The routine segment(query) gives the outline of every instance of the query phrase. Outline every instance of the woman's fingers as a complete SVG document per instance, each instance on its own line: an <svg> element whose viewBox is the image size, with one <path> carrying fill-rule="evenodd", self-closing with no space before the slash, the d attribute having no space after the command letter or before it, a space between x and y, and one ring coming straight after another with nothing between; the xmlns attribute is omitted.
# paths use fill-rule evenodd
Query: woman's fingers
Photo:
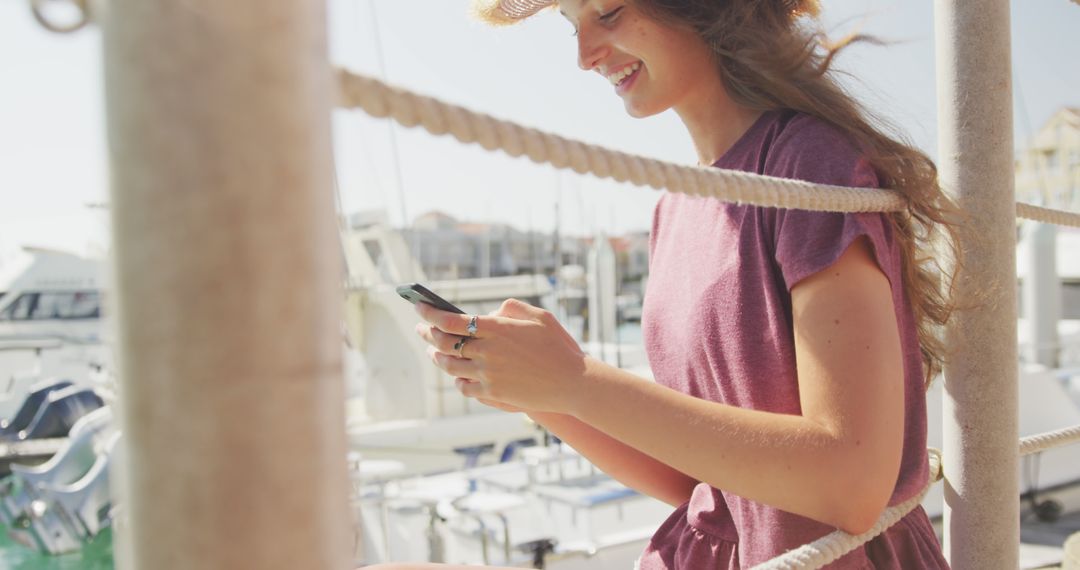
<svg viewBox="0 0 1080 570"><path fill-rule="evenodd" d="M452 376L475 380L479 379L479 367L477 363L467 357L469 353L467 346L464 350L466 358L462 358L439 351L433 347L429 347L428 352L429 356L438 367Z"/></svg>
<svg viewBox="0 0 1080 570"><path fill-rule="evenodd" d="M501 316L523 320L538 321L543 317L544 310L519 300L511 298L504 301L501 305L497 313Z"/></svg>
<svg viewBox="0 0 1080 570"><path fill-rule="evenodd" d="M418 304L415 310L431 325L417 327L418 334L429 344L428 354L437 367L457 379L456 386L464 396L497 403L499 408L508 411L532 410L543 411L562 411L574 402L572 379L581 375L585 367L585 354L550 312L510 298L502 304L498 315L475 317L478 325L475 336L468 336L467 326L473 317L448 312Z"/></svg>
<svg viewBox="0 0 1080 570"><path fill-rule="evenodd" d="M422 319L442 331L451 334L461 336L469 336L468 325L472 319L476 318L476 332L473 336L477 338L483 338L496 327L495 318L488 316L480 316L459 314L440 310L426 303L415 303L415 309Z"/></svg>
<svg viewBox="0 0 1080 570"><path fill-rule="evenodd" d="M472 360L476 360L482 356L481 345L485 343L484 339L459 336L446 333L433 326L419 324L416 329L417 333L432 347L444 354Z"/></svg>
<svg viewBox="0 0 1080 570"><path fill-rule="evenodd" d="M455 379L455 385L461 394L466 397L474 398L488 405L502 409L501 407L484 397L485 393L483 385L478 381L465 378L459 377Z"/></svg>
<svg viewBox="0 0 1080 570"><path fill-rule="evenodd" d="M457 350L455 347L462 337L446 333L434 326L421 323L416 326L416 331L427 343L435 348L439 351L448 354L456 354Z"/></svg>

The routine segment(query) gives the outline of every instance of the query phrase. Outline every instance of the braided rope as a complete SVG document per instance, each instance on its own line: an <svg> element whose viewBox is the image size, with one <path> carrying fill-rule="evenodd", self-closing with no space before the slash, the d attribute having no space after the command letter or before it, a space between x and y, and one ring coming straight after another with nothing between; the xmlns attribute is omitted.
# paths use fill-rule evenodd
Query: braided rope
<svg viewBox="0 0 1080 570"><path fill-rule="evenodd" d="M941 451L934 449L928 449L928 459L930 476L926 485L917 495L901 503L886 509L873 527L868 531L859 535L851 535L842 531L836 531L821 538L756 566L752 570L789 570L797 568L816 569L832 562L882 533L912 511L915 507L919 505L931 486L942 477Z"/></svg>
<svg viewBox="0 0 1080 570"><path fill-rule="evenodd" d="M1025 203L1016 203L1017 217L1033 220L1046 223L1080 228L1080 213L1070 212L1046 208ZM1079 3L1080 0L1073 0Z"/></svg>
<svg viewBox="0 0 1080 570"><path fill-rule="evenodd" d="M406 127L421 126L433 135L449 134L462 143L476 143L488 150L500 150L513 157L525 156L537 163L548 163L558 168L658 189L719 198L729 202L818 211L859 212L895 211L904 208L904 199L895 192L878 189L863 189L824 185L714 168L690 167L615 151L526 127L388 85L376 79L342 71L339 75L343 107L361 109L374 117L391 118Z"/></svg>
<svg viewBox="0 0 1080 570"><path fill-rule="evenodd" d="M1051 448L1069 444L1071 443L1080 442L1080 425L1075 425L1070 427L1026 437L1020 439L1020 455L1023 456L1043 451Z"/></svg>
<svg viewBox="0 0 1080 570"><path fill-rule="evenodd" d="M905 200L895 192L879 189L838 187L715 168L690 167L603 148L502 120L387 84L376 79L341 70L337 73L340 84L341 107L361 109L374 117L390 118L407 127L421 126L433 135L449 135L466 144L475 143L488 150L500 150L513 157L527 156L533 162L550 164L558 168L669 191L715 197L730 202L772 207L841 212L884 212L902 210ZM1017 203L1017 217L1080 228L1080 214Z"/></svg>
<svg viewBox="0 0 1080 570"><path fill-rule="evenodd" d="M931 485L942 478L941 461L941 451L930 449L929 456L931 477L926 487L915 497L886 510L872 529L866 533L856 536L840 531L836 531L813 542L788 552L769 561L754 567L754 570L787 570L795 568L819 568L833 561L874 538L905 516L919 504ZM1065 428L1019 439L1019 455L1024 456L1072 443L1080 442L1080 425Z"/></svg>

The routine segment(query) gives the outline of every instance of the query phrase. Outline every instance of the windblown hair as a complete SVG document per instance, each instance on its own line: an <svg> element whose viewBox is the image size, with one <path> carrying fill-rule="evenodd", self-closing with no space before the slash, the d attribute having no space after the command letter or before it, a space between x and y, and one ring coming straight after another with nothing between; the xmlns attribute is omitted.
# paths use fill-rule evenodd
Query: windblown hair
<svg viewBox="0 0 1080 570"><path fill-rule="evenodd" d="M692 29L710 46L729 96L739 105L758 110L788 109L809 114L843 131L864 154L878 175L882 187L896 191L906 199L906 208L889 216L901 249L905 293L913 308L921 348L926 387L941 370L947 357L942 330L956 306L953 295L955 278L962 267L956 232L962 213L941 189L935 163L886 122L863 108L836 79L831 63L839 51L855 42L881 43L873 37L853 35L831 44L816 19L818 0L630 0L646 15L673 26Z"/></svg>

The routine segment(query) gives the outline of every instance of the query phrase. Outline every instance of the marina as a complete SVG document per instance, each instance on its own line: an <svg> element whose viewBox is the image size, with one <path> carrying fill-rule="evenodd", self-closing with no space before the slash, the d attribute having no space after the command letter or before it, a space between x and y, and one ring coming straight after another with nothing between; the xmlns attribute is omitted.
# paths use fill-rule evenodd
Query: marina
<svg viewBox="0 0 1080 570"><path fill-rule="evenodd" d="M0 567L20 570L217 567L359 567L386 562L442 562L567 570L631 568L672 507L619 483L523 414L502 412L461 396L454 377L433 366L416 328L417 312L396 291L403 283L423 283L471 316L488 314L512 297L549 311L590 357L651 380L642 334L642 296L647 287L648 234L609 235L599 230L568 238L556 206L553 232L519 231L502 222L477 223L433 210L391 224L390 208L347 211L339 194L294 191L297 186L339 190L330 138L330 109L369 114L560 168L653 187L789 208L889 211L898 207L894 195L868 190L865 205L853 206L828 188L706 172L588 145L443 103L347 69L288 57L325 40L325 13L269 6L255 18L290 22L275 44L250 53L253 76L266 77L280 97L260 97L270 86L235 80L232 69L207 63L216 50L260 43L259 25L241 26L187 63L234 89L181 103L160 125L127 119L127 112L182 91L192 78L140 54L145 33L170 46L186 45L184 28L171 28L163 11L110 13L104 57L115 66L108 85L111 143L126 153L113 166L114 192L105 206L113 242L96 256L24 244L0 256ZM971 204L1002 199L1009 222L986 226L1002 242L992 251L973 245L972 279L1009 284L992 291L1002 308L954 325L960 364L930 385L927 401L931 480L922 503L955 568L977 568L996 555L999 567L1052 568L1065 563L1065 541L1080 530L1080 450L1080 358L1080 228L1074 190L1026 185L1025 193L972 194L971 165L941 167L980 223L998 219ZM1080 112L1067 106L1051 122L1015 160L1017 188L1049 167L1080 175ZM158 147L148 144L158 130L218 142L221 149ZM229 112L240 100L263 120L242 135ZM837 532L821 540L855 547L872 537ZM816 543L786 555L827 562ZM291 179L274 178L271 160L289 160ZM230 177L217 152L229 154L225 164L259 165ZM1019 530L1020 542L987 540L987 536ZM312 141L317 150L299 157L296 141ZM943 140L958 126L943 116ZM86 2L71 4L91 20ZM979 392L1004 395L989 402Z"/></svg>
<svg viewBox="0 0 1080 570"><path fill-rule="evenodd" d="M559 444L523 416L467 406L425 364L420 344L387 339L387 331L408 329L414 316L396 297L391 285L404 280L395 272L413 264L402 236L386 228L364 227L345 240L380 244L381 259L370 258L373 247L350 250L351 314L346 355L348 429L354 481L353 506L364 541L357 544L357 561L446 561L523 565L540 558L551 569L620 568L631 563L670 507L635 493L599 472L570 448ZM37 296L101 298L100 263L53 251L29 250L21 272L2 286L7 293L0 301L5 348L0 364L8 377L0 406L8 418L18 413L18 404L43 378L74 377L111 399L115 386L107 376L106 326L96 305L81 312L82 318L40 318L39 305L16 300ZM1060 448L1023 459L1020 493L1024 506L1022 568L1038 568L1061 561L1063 538L1074 531L1080 508L1080 468L1075 449ZM1021 365L1020 435L1033 435L1080 421L1080 318L1054 319L1058 329L1049 337L1056 350L1029 354ZM561 303L546 279L477 278L435 284L450 300L471 311L482 311L510 295L556 309ZM7 541L0 549L15 568L113 567L109 524L99 534L49 555L37 547ZM1018 245L1018 275L1039 289L1046 278L1065 284L1080 282L1080 267L1069 253L1080 248L1080 232L1066 230L1056 234L1051 275L1030 273L1049 250L1033 233ZM635 326L623 322L624 345L585 343L598 357L619 358L640 373L649 374ZM933 384L929 394L930 446L941 448L941 380ZM922 504L934 521L943 513L941 488L934 488ZM1022 347L1041 324L1020 319ZM63 447L63 440L39 440L51 448L33 463L43 461ZM1075 318L1080 308L1067 302L1053 310ZM378 374L392 363L412 362L414 367ZM1038 314L1029 301L1024 313ZM1052 368L1037 362L1050 357Z"/></svg>

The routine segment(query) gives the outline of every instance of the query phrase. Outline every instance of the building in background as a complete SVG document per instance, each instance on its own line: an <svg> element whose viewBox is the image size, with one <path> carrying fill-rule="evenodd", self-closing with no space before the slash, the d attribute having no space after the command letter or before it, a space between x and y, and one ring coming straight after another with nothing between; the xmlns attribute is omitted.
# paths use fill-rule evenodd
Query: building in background
<svg viewBox="0 0 1080 570"><path fill-rule="evenodd" d="M1047 207L1072 211L1080 210L1080 107L1067 107L1056 112L1030 141L1028 147L1018 152L1015 164L1017 200Z"/></svg>
<svg viewBox="0 0 1080 570"><path fill-rule="evenodd" d="M528 274L555 275L561 266L585 265L587 253L595 238L571 236L520 230L507 224L490 224L460 221L444 212L432 211L418 216L409 228L400 230L401 236L429 280L466 279ZM628 293L641 294L641 283L648 270L648 231L643 231L608 238L616 255L616 269L621 289ZM350 215L349 222L351 229L356 230L374 225L389 226L385 212L360 212Z"/></svg>

